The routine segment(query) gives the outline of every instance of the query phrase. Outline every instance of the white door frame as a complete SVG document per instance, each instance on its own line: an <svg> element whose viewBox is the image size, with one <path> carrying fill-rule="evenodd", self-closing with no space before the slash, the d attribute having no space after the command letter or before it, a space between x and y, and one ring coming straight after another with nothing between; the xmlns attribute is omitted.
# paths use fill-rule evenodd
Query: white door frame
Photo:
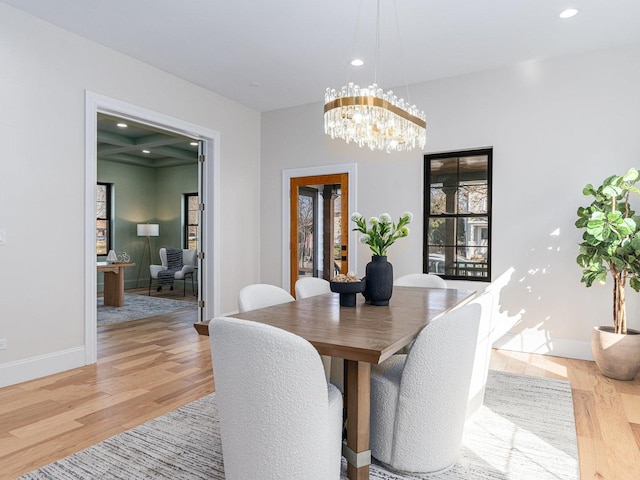
<svg viewBox="0 0 640 480"><path fill-rule="evenodd" d="M203 289L200 297L205 303L203 318L210 319L219 314L220 296L219 278L220 212L220 133L179 119L92 92L86 90L85 99L85 264L85 364L97 363L97 291L95 226L96 215L97 151L97 113L104 113L130 119L139 123L157 127L203 141L204 154L206 159L204 166L204 183L207 187L204 195L206 222L201 233L203 249L207 266L204 270Z"/></svg>
<svg viewBox="0 0 640 480"><path fill-rule="evenodd" d="M348 177L349 197L348 201L349 207L349 212L343 212L343 214L350 215L357 210L357 192L356 188L357 182L357 164L341 164L283 170L282 175L282 288L290 292L290 188L290 179L302 177L348 173ZM349 238L348 256L349 260L348 271L357 271L356 245L357 237L354 231Z"/></svg>

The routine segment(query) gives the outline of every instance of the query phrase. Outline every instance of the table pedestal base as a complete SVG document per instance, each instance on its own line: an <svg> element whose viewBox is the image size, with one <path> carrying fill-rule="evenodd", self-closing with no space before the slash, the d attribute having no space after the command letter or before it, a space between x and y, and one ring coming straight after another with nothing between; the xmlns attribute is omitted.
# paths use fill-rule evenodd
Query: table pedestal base
<svg viewBox="0 0 640 480"><path fill-rule="evenodd" d="M345 402L347 406L347 435L346 446L342 448L346 452L345 456L348 462L347 475L350 480L362 480L369 479L369 466L371 462L371 453L369 449L370 396L370 374L371 364L367 362L345 360Z"/></svg>

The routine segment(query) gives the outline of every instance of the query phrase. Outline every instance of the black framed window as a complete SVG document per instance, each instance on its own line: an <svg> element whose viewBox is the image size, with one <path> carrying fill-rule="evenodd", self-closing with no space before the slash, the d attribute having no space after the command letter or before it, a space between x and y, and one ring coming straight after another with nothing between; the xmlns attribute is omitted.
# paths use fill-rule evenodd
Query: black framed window
<svg viewBox="0 0 640 480"><path fill-rule="evenodd" d="M112 219L111 215L112 209L111 205L112 189L112 185L105 183L98 183L96 193L96 251L98 256L107 255L112 248Z"/></svg>
<svg viewBox="0 0 640 480"><path fill-rule="evenodd" d="M446 279L487 281L491 280L491 202L492 148L424 155L425 189L423 263L423 272L437 274Z"/></svg>
<svg viewBox="0 0 640 480"><path fill-rule="evenodd" d="M184 206L185 210L184 215L185 220L184 229L184 248L198 250L199 228L199 210L198 193L189 193L184 195Z"/></svg>

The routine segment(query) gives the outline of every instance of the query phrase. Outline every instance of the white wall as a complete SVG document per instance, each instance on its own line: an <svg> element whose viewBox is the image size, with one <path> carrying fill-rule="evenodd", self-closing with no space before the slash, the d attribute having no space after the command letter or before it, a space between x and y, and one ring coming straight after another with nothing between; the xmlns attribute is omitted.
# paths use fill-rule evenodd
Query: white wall
<svg viewBox="0 0 640 480"><path fill-rule="evenodd" d="M84 284L85 94L87 90L219 132L221 148L221 248L221 312L235 311L238 289L259 277L259 198L253 192L259 192L260 150L260 114L218 95L74 35L0 3L0 157L2 164L0 179L0 228L7 228L7 244L0 247L0 338L8 339L8 348L0 351L0 386L76 366L84 356Z"/></svg>
<svg viewBox="0 0 640 480"><path fill-rule="evenodd" d="M595 286L588 290L579 282L581 274L575 262L580 234L574 226L577 207L587 203L581 193L584 184L598 182L613 173L625 173L630 166L640 166L640 45L555 59L535 61L511 67L411 86L411 100L426 111L428 127L426 152L391 154L373 152L326 137L323 132L323 105L318 103L262 114L262 170L261 175L262 245L280 245L280 171L286 168L358 162L358 210L367 217L388 211L394 218L407 209L415 213L411 236L396 243L388 252L396 276L421 270L422 248L423 153L494 146L492 267L494 279L512 266L516 270L502 297L503 308L511 314L522 313L522 319L507 339L509 348L590 359L588 342L592 325L611 324L611 286ZM262 282L281 284L280 251L274 248L262 253ZM639 298L630 291L627 304L630 327L640 328ZM359 246L358 273L362 275L370 254L364 246ZM484 288L484 284L458 282L463 287Z"/></svg>

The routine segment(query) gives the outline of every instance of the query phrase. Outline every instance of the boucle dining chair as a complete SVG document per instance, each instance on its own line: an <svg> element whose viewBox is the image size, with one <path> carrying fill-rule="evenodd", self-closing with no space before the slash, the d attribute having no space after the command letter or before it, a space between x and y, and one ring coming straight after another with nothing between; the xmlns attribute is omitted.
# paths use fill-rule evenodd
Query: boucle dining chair
<svg viewBox="0 0 640 480"><path fill-rule="evenodd" d="M300 277L295 284L295 295L296 299L302 299L331 292L330 287L330 283L325 279L314 277Z"/></svg>
<svg viewBox="0 0 640 480"><path fill-rule="evenodd" d="M315 277L300 277L295 284L296 299L303 299L331 292L330 287L330 283L326 280ZM338 358L334 358L324 355L321 356L327 380L337 386L343 392L343 360Z"/></svg>
<svg viewBox="0 0 640 480"><path fill-rule="evenodd" d="M371 452L373 457L397 471L416 473L436 473L446 470L456 462L460 450L466 415L469 388L481 310L479 304L469 304L449 312L433 320L418 334L413 347L407 355L394 355L379 365L371 366Z"/></svg>
<svg viewBox="0 0 640 480"><path fill-rule="evenodd" d="M238 307L240 313L283 303L295 301L293 296L283 289L274 285L266 284L252 284L242 288L238 295Z"/></svg>
<svg viewBox="0 0 640 480"><path fill-rule="evenodd" d="M410 286L417 287L440 288L447 288L447 282L439 276L434 274L418 273L414 273L412 274L408 274L397 278L394 282L394 286Z"/></svg>
<svg viewBox="0 0 640 480"><path fill-rule="evenodd" d="M520 320L520 314L513 316L500 311L500 295L502 290L509 282L514 270L510 268L486 287L483 293L471 302L480 305L482 310L469 395L467 415L467 421L473 418L483 403L484 399L492 350L494 343L510 330Z"/></svg>
<svg viewBox="0 0 640 480"><path fill-rule="evenodd" d="M232 318L218 317L209 323L210 340L225 474L227 480L259 479L264 480L296 479L315 480L336 480L340 479L343 411L342 396L336 387L326 382L319 354L308 341L292 333L265 324Z"/></svg>
<svg viewBox="0 0 640 480"><path fill-rule="evenodd" d="M493 313L495 301L495 291L490 290L486 291L474 299L470 303L480 305L481 312L472 371L471 379L469 389L467 410L466 417L467 421L473 418L483 404L485 393L491 355L492 345L490 337L492 321L494 317Z"/></svg>
<svg viewBox="0 0 640 480"><path fill-rule="evenodd" d="M414 273L412 274L408 274L397 278L394 282L394 286L404 286L430 288L447 288L447 282L439 276L434 274L422 273ZM408 353L414 343L411 343L403 348L400 353Z"/></svg>

